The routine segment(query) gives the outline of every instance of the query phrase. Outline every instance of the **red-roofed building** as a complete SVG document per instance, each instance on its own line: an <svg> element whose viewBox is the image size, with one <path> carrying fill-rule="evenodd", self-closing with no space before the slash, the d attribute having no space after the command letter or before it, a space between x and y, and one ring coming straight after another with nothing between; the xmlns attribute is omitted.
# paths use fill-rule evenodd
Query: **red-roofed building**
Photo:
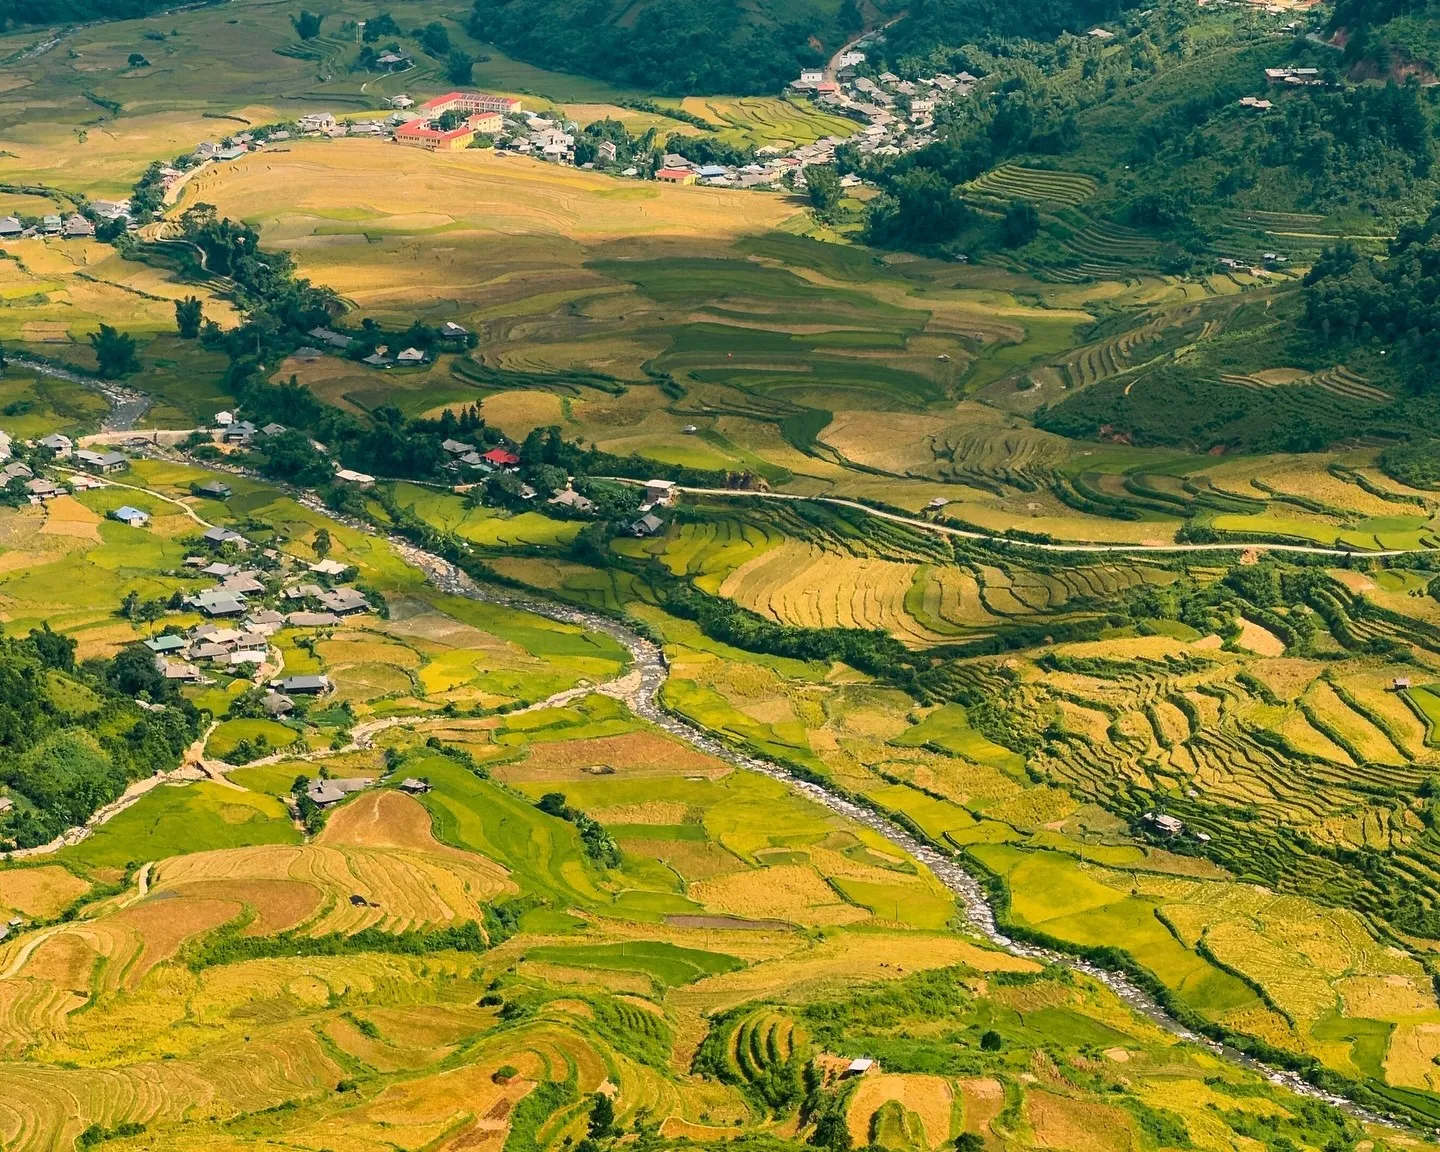
<svg viewBox="0 0 1440 1152"><path fill-rule="evenodd" d="M686 168L663 168L656 172L656 179L662 182L685 185L694 184L698 178L698 174L695 170Z"/></svg>
<svg viewBox="0 0 1440 1152"><path fill-rule="evenodd" d="M482 454L482 459L494 466L507 468L517 466L520 462L519 456L509 451L501 448L495 448Z"/></svg>
<svg viewBox="0 0 1440 1152"><path fill-rule="evenodd" d="M518 114L523 109L520 99L475 92L451 92L425 102L418 107L417 112L428 117L437 117L448 111L457 110L470 114L485 113Z"/></svg>
<svg viewBox="0 0 1440 1152"><path fill-rule="evenodd" d="M432 127L425 119L417 119L404 124L396 130L395 139L397 143L433 151L462 150L468 148L474 139L475 132L470 126L462 126L450 131L442 131Z"/></svg>

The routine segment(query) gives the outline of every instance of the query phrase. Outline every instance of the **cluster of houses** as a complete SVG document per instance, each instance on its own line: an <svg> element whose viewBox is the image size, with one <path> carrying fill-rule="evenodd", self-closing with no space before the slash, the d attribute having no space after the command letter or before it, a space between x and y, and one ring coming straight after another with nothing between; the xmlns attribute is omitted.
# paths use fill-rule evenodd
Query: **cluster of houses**
<svg viewBox="0 0 1440 1152"><path fill-rule="evenodd" d="M311 802L323 808L339 803L349 796L374 786L376 782L374 778L321 778L310 781L305 793ZM407 777L397 785L399 790L410 795L421 795L431 791L429 780ZM350 897L352 904L366 904L365 899L358 894Z"/></svg>
<svg viewBox="0 0 1440 1152"><path fill-rule="evenodd" d="M313 628L337 625L345 617L369 611L369 602L357 589L345 585L325 587L299 572L281 575L200 555L187 557L185 565L215 579L215 583L184 598L185 604L210 619L184 633L164 633L145 642L156 658L156 665L167 679L196 682L203 678L198 664L202 662L233 675L252 672L264 664L271 636L282 628ZM216 551L230 545L244 553L252 543L236 531L216 526L203 533L202 541ZM325 677L290 677L273 686L283 692L320 693L329 687ZM349 567L327 558L309 566L308 573L333 579L344 575ZM289 710L288 701L277 700L272 711L268 697L265 708L274 716ZM282 559L273 549L263 553L271 561Z"/></svg>
<svg viewBox="0 0 1440 1152"><path fill-rule="evenodd" d="M655 536L664 529L664 521L656 514L655 509L669 507L673 502L676 490L676 482L653 478L646 483L645 498L638 510L642 515L628 527L633 536L641 538Z"/></svg>
<svg viewBox="0 0 1440 1152"><path fill-rule="evenodd" d="M887 70L873 77L859 74L867 56L859 47L839 57L839 68L833 79L820 69L804 71L791 85L791 91L809 95L818 106L863 123L856 145L862 155L894 156L918 150L935 141L935 113L947 103L968 98L974 91L979 79L965 70L957 74L943 72L909 81ZM830 162L839 140L831 139L792 151L787 158L803 164Z"/></svg>
<svg viewBox="0 0 1440 1152"><path fill-rule="evenodd" d="M131 208L129 200L116 202L106 201L91 201L88 207L93 219L77 212L63 215L57 213L44 215L33 224L27 225L18 216L0 217L0 240L45 237L67 239L93 239L96 234L95 218L104 221L123 218L128 228L132 223L130 216Z"/></svg>
<svg viewBox="0 0 1440 1152"><path fill-rule="evenodd" d="M368 367L382 370L394 367L421 367L430 362L430 353L418 347L408 347L393 353L387 346L377 346L374 351L362 358L361 362ZM328 353L346 353L355 342L352 337L322 326L309 331L307 335L316 344L301 346L294 354L297 359L314 360ZM445 322L440 329L440 339L455 348L463 346L470 336L469 330L455 322Z"/></svg>
<svg viewBox="0 0 1440 1152"><path fill-rule="evenodd" d="M1223 267L1231 271L1239 271L1263 279L1268 278L1272 272L1288 261L1287 256L1274 252L1264 252L1261 258L1263 264L1257 265L1249 260L1230 257L1220 257L1217 262Z"/></svg>
<svg viewBox="0 0 1440 1152"><path fill-rule="evenodd" d="M30 504L40 504L59 496L106 486L99 476L128 469L129 461L123 454L113 451L98 452L85 449L76 450L71 439L63 434L54 433L26 443L29 448L48 449L53 458L78 464L85 471L65 474L57 480L37 473L32 465L20 460L13 460L13 440L6 432L0 432L0 487L7 487L13 482L21 482ZM125 506L111 513L111 519L141 525L149 518L142 513L136 518L137 509Z"/></svg>
<svg viewBox="0 0 1440 1152"><path fill-rule="evenodd" d="M499 446L483 451L477 446L451 438L442 441L441 447L448 456L452 467L463 474L467 472L481 477L500 472L512 472L518 469L521 460L513 451ZM534 498L533 490L528 498Z"/></svg>

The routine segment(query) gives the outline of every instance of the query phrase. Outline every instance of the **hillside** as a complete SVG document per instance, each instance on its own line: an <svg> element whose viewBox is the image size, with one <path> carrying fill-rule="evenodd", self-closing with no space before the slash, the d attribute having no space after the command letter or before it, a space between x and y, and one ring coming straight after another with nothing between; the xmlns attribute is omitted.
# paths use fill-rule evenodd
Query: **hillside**
<svg viewBox="0 0 1440 1152"><path fill-rule="evenodd" d="M773 94L795 79L801 68L823 64L829 53L862 28L860 12L852 0L771 0L748 4L737 0L589 0L581 5L558 0L503 0L495 4L478 0L467 27L475 38L496 43L512 55L547 68L578 73L667 95L716 93Z"/></svg>
<svg viewBox="0 0 1440 1152"><path fill-rule="evenodd" d="M1383 72L1330 31L1331 11L1211 2L857 5L829 0L506 0L493 4L232 1L0 38L0 343L0 1147L11 1152L1305 1152L1440 1152L1440 285L1436 90ZM854 40L833 81L788 82ZM1388 30L1427 12L1374 7L1364 17Z"/></svg>

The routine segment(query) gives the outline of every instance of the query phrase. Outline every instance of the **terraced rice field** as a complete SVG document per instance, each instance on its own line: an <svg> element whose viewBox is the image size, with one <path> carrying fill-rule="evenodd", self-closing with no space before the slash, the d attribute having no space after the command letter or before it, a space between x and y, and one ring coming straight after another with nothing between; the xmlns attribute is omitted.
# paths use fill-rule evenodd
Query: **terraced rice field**
<svg viewBox="0 0 1440 1152"><path fill-rule="evenodd" d="M735 145L796 147L829 136L847 138L859 132L859 123L847 118L822 112L807 100L763 97L719 98L690 97L680 102L683 109L722 127L720 138Z"/></svg>
<svg viewBox="0 0 1440 1152"><path fill-rule="evenodd" d="M1009 163L998 166L965 186L970 191L1003 199L1032 200L1040 203L1070 206L1081 203L1095 194L1097 185L1094 179L1085 174L1023 167Z"/></svg>
<svg viewBox="0 0 1440 1152"><path fill-rule="evenodd" d="M1342 365L1314 373L1297 372L1286 377L1275 373L1223 374L1220 379L1226 383L1257 390L1274 387L1315 387L1347 400L1360 403L1377 404L1391 403L1393 397Z"/></svg>
<svg viewBox="0 0 1440 1152"><path fill-rule="evenodd" d="M843 627L884 630L913 645L923 646L943 642L946 634L923 627L906 609L906 598L919 566L876 559L836 555L812 545L787 542L740 566L720 584L719 594L779 622L804 627Z"/></svg>

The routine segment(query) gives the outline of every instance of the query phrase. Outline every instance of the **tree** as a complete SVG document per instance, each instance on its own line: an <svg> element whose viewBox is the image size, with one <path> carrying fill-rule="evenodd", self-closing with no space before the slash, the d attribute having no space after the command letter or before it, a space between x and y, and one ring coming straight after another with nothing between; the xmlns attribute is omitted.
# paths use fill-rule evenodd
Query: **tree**
<svg viewBox="0 0 1440 1152"><path fill-rule="evenodd" d="M976 1132L962 1132L954 1141L955 1152L984 1152L985 1146L984 1138Z"/></svg>
<svg viewBox="0 0 1440 1152"><path fill-rule="evenodd" d="M142 645L134 645L122 649L111 662L106 675L111 687L121 694L133 699L144 693L153 699L164 698L167 683L156 666L153 654Z"/></svg>
<svg viewBox="0 0 1440 1152"><path fill-rule="evenodd" d="M297 34L302 40L309 41L317 37L320 32L323 16L303 9L298 17L292 17L291 21Z"/></svg>
<svg viewBox="0 0 1440 1152"><path fill-rule="evenodd" d="M449 82L458 86L464 86L472 83L472 73L475 60L473 56L459 49L449 51L446 63L446 77Z"/></svg>
<svg viewBox="0 0 1440 1152"><path fill-rule="evenodd" d="M32 629L27 636L43 663L48 667L66 672L73 671L75 664L74 657L77 645L75 638L53 632L46 621L40 629Z"/></svg>
<svg viewBox="0 0 1440 1152"><path fill-rule="evenodd" d="M831 216L838 207L843 194L835 168L829 165L809 165L805 170L807 191L811 206L820 218L825 219Z"/></svg>
<svg viewBox="0 0 1440 1152"><path fill-rule="evenodd" d="M1007 210L1004 222L1004 245L1009 248L1016 248L1028 243L1038 235L1039 227L1038 213L1034 205L1027 201L1016 201L1011 204Z"/></svg>
<svg viewBox="0 0 1440 1152"><path fill-rule="evenodd" d="M321 527L317 531L312 545L312 549L316 556L323 559L327 556L331 548L331 538L327 528Z"/></svg>
<svg viewBox="0 0 1440 1152"><path fill-rule="evenodd" d="M852 1140L844 1114L839 1110L830 1110L821 1115L817 1122L810 1141L814 1145L828 1148L835 1152L848 1152L852 1145Z"/></svg>
<svg viewBox="0 0 1440 1152"><path fill-rule="evenodd" d="M137 356L137 344L134 338L102 322L98 332L90 334L89 338L97 358L99 375L108 379L119 378L139 370L141 366Z"/></svg>
<svg viewBox="0 0 1440 1152"><path fill-rule="evenodd" d="M592 1099L588 1125L588 1133L591 1138L598 1140L606 1138L613 1129L615 1117L613 1102L607 1094L597 1092Z"/></svg>
<svg viewBox="0 0 1440 1152"><path fill-rule="evenodd" d="M423 28L417 31L416 35L423 50L429 55L436 58L443 57L451 50L451 46L447 29L440 21L433 21Z"/></svg>
<svg viewBox="0 0 1440 1152"><path fill-rule="evenodd" d="M175 302L175 313L178 332L183 339L197 339L204 318L201 301L193 295Z"/></svg>
<svg viewBox="0 0 1440 1152"><path fill-rule="evenodd" d="M132 68L140 68L149 67L149 60L143 55L137 52L135 53L130 53L128 57L128 65Z"/></svg>
<svg viewBox="0 0 1440 1152"><path fill-rule="evenodd" d="M1000 1033L992 1029L984 1032L981 1037L980 1042L981 1049L988 1052L993 1052L1000 1051L1003 1046L1003 1039Z"/></svg>

